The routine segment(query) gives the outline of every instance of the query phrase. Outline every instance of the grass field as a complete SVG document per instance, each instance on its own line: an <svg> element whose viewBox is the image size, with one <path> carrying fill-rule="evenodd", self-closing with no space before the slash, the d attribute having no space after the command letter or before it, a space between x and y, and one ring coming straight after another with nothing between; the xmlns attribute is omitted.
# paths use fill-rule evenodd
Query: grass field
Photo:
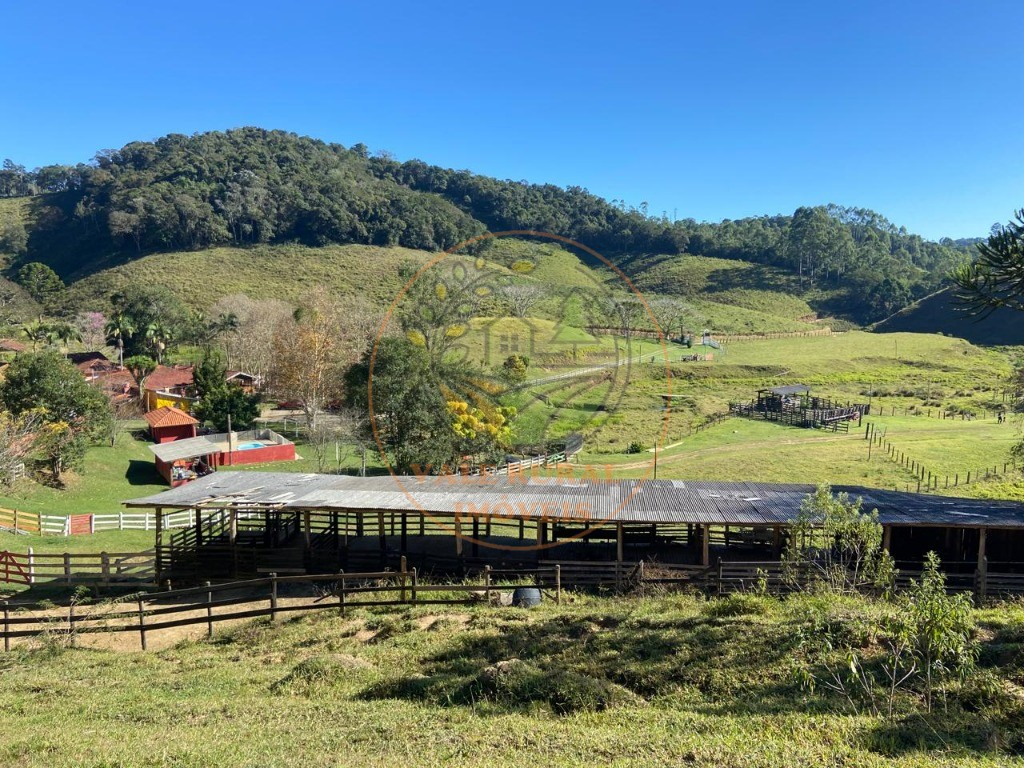
<svg viewBox="0 0 1024 768"><path fill-rule="evenodd" d="M787 766L989 766L1018 764L1024 741L1024 611L1012 605L975 613L982 629L981 683L951 686L943 709L930 716L912 714L913 696L901 697L893 719L852 714L841 699L803 691L792 674L792 660L801 656L798 631L818 622L868 635L890 608L882 603L798 596L787 600L741 596L708 600L691 596L610 599L576 596L561 606L546 604L535 609L419 607L389 611L352 610L345 619L324 612L278 625L248 624L223 633L211 642L186 640L156 652L68 650L55 638L38 650L1 655L0 763L23 768L83 768L152 766L285 768L314 766L648 766L688 765L740 768Z"/></svg>
<svg viewBox="0 0 1024 768"><path fill-rule="evenodd" d="M664 359L629 366L615 382L598 375L547 384L507 398L517 408L516 439L524 443L539 443L583 428L587 434L582 462L612 466L616 477L642 476L650 472L655 441L659 446L659 478L739 480L848 484L916 490L916 478L876 448L869 462L863 433L834 434L736 418L695 434L694 426L727 409L729 401L750 399L758 387L800 382L813 384L815 393L855 401L868 401L886 414L868 418L899 449L943 478L1003 464L1019 434L1015 423L997 424L994 418L969 421L937 419L938 403L976 411L1001 404L1001 388L1011 368L1008 354L937 335L900 334L882 335L854 332L832 337L792 338L730 343L709 363L672 363L674 404L667 416L660 395L667 390ZM98 445L89 451L85 473L70 477L65 491L27 483L0 498L0 506L54 514L119 512L123 500L162 491L166 486L155 473L148 443L125 433L114 448ZM1024 485L1019 474L941 492L965 495L1024 499ZM249 470L313 472L317 469L312 450L296 435L298 461L250 466ZM340 469L328 455L329 468L353 473L361 460L356 451L342 447ZM37 543L45 547L79 547L83 539L67 545L57 536ZM382 464L375 450L368 452L368 468L379 472ZM915 408L920 416L890 415L892 408ZM6 545L22 550L28 543L20 536ZM640 454L625 453L631 441L641 444ZM688 350L673 348L670 358ZM482 344L471 332L471 343Z"/></svg>

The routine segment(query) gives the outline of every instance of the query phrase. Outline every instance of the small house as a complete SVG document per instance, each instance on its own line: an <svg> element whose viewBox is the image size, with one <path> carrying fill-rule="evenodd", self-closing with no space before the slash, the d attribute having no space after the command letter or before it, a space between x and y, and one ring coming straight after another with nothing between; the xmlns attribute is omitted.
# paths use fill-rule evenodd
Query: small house
<svg viewBox="0 0 1024 768"><path fill-rule="evenodd" d="M197 433L198 420L189 414L173 406L163 406L145 414L145 418L149 426L151 435L155 443L159 444L196 437Z"/></svg>

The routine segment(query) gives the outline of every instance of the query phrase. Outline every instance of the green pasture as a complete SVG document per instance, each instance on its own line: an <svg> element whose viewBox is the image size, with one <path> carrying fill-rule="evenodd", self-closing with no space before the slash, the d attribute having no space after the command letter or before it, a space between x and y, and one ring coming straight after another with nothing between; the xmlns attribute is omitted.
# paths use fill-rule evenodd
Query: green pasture
<svg viewBox="0 0 1024 768"><path fill-rule="evenodd" d="M710 599L689 595L605 598L570 593L561 607L548 603L531 610L477 606L351 609L344 619L327 610L274 626L261 621L219 630L214 640L165 641L150 632L151 652L134 651L126 634L122 651L73 649L56 636L34 650L17 650L0 658L4 682L0 694L0 764L27 768L176 767L439 766L710 766L721 768L773 768L777 766L924 767L1017 765L1024 705L1019 688L1024 617L1016 604L975 612L982 646L977 683L951 683L937 713L915 714L913 693L900 695L892 719L853 714L840 696L802 689L792 671L792 658L800 656L799 637L818 623L866 638L894 609L891 605L859 599L797 595L785 600L747 595Z"/></svg>

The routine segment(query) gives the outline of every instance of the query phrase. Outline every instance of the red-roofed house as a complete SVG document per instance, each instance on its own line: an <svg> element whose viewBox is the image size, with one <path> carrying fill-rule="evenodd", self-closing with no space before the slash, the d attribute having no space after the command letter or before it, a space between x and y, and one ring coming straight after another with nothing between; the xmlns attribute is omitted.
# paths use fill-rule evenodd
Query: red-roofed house
<svg viewBox="0 0 1024 768"><path fill-rule="evenodd" d="M181 439L196 437L198 420L189 414L177 408L170 406L164 406L144 414L150 429L151 434L155 443L166 443Z"/></svg>
<svg viewBox="0 0 1024 768"><path fill-rule="evenodd" d="M144 397L145 405L149 410L154 410L164 406L174 406L186 412L190 412L193 399L191 392L193 385L193 366L167 366L159 365L146 380Z"/></svg>

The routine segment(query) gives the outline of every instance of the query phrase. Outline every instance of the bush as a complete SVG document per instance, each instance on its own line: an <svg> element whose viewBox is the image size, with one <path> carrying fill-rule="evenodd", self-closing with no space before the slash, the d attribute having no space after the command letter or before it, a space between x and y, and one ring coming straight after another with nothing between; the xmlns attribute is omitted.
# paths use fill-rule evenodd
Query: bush
<svg viewBox="0 0 1024 768"><path fill-rule="evenodd" d="M640 443L635 441L628 444L625 452L628 454L638 454L644 452L644 446Z"/></svg>

